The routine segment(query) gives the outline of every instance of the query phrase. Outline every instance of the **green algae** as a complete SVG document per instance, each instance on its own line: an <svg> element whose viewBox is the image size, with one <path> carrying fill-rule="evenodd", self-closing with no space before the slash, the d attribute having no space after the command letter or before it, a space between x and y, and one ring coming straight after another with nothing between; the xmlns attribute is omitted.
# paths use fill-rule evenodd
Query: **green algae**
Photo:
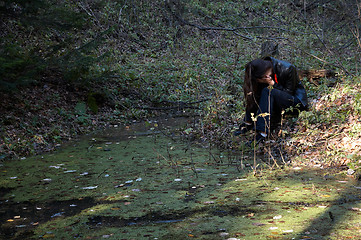
<svg viewBox="0 0 361 240"><path fill-rule="evenodd" d="M361 205L361 193L358 182L333 170L287 168L275 171L263 170L254 177L249 168L241 170L240 163L232 158L227 158L227 154L199 147L187 141L182 141L174 134L175 130L159 130L157 125L148 125L146 129L139 128L132 132L132 127L119 130L115 129L79 140L53 153L22 160L4 163L1 169L0 182L2 187L1 204L3 213L1 219L1 237L9 239L19 239L24 235L34 238L67 239L71 238L94 239L223 239L229 238L244 239L341 239L361 236L359 220Z"/></svg>

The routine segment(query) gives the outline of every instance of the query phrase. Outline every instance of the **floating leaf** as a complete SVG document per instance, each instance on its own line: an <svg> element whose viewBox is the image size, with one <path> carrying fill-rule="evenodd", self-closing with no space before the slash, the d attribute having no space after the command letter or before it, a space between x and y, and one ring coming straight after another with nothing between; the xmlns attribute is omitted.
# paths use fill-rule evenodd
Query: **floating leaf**
<svg viewBox="0 0 361 240"><path fill-rule="evenodd" d="M361 209L359 208L353 207L349 210L356 211L361 211Z"/></svg>
<svg viewBox="0 0 361 240"><path fill-rule="evenodd" d="M247 179L237 179L234 181L247 181Z"/></svg>
<svg viewBox="0 0 361 240"><path fill-rule="evenodd" d="M53 168L58 169L62 166L49 166L49 168Z"/></svg>
<svg viewBox="0 0 361 240"><path fill-rule="evenodd" d="M87 187L83 187L82 189L87 190L95 189L99 186L91 186Z"/></svg>
<svg viewBox="0 0 361 240"><path fill-rule="evenodd" d="M257 223L252 223L252 225L257 226L264 226L265 224L263 223L259 223L255 222Z"/></svg>
<svg viewBox="0 0 361 240"><path fill-rule="evenodd" d="M65 212L58 212L60 213L55 213L55 214L50 217L52 218L62 216L64 213Z"/></svg>
<svg viewBox="0 0 361 240"><path fill-rule="evenodd" d="M246 236L245 234L241 233L235 233L235 236L239 237Z"/></svg>

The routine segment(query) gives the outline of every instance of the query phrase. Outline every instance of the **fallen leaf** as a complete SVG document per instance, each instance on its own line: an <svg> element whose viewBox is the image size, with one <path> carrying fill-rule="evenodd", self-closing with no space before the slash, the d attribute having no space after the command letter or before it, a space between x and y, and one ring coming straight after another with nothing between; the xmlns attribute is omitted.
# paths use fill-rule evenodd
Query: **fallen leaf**
<svg viewBox="0 0 361 240"><path fill-rule="evenodd" d="M349 210L356 211L361 211L361 209L359 208L353 207Z"/></svg>
<svg viewBox="0 0 361 240"><path fill-rule="evenodd" d="M266 224L262 223L252 223L252 225L257 226L264 226Z"/></svg>
<svg viewBox="0 0 361 240"><path fill-rule="evenodd" d="M88 187L84 187L81 189L88 190L96 189L98 186L90 186Z"/></svg>
<svg viewBox="0 0 361 240"><path fill-rule="evenodd" d="M239 237L246 236L245 234L241 233L235 233L235 236Z"/></svg>
<svg viewBox="0 0 361 240"><path fill-rule="evenodd" d="M46 234L41 237L43 238L55 238L55 235L53 234Z"/></svg>

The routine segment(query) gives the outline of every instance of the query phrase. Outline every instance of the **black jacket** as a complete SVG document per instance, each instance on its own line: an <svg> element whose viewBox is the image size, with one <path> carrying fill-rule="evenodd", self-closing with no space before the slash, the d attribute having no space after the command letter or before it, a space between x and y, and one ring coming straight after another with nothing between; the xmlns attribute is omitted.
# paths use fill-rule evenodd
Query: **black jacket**
<svg viewBox="0 0 361 240"><path fill-rule="evenodd" d="M303 86L299 78L296 67L290 63L285 61L279 60L272 57L267 57L263 59L266 60L271 61L273 66L273 70L276 75L278 83L275 83L274 88L284 91L298 98L306 110L308 107L308 100L305 88Z"/></svg>

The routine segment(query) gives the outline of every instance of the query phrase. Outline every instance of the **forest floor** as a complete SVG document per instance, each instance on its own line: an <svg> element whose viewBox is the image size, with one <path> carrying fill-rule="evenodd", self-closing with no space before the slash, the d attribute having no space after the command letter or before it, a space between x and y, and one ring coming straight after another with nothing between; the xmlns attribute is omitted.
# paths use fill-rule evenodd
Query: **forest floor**
<svg viewBox="0 0 361 240"><path fill-rule="evenodd" d="M108 127L112 124L118 124L120 123L112 121L116 118L111 107L104 105L97 114L88 114L82 109L76 110L78 101L86 101L86 94L80 90L61 85L48 83L43 85L27 87L21 89L14 93L6 94L2 93L2 100L0 104L0 111L3 117L3 125L2 132L3 138L0 145L1 159L20 158L35 154L52 151L63 143L68 141L80 135L89 133L95 130L103 129Z"/></svg>

